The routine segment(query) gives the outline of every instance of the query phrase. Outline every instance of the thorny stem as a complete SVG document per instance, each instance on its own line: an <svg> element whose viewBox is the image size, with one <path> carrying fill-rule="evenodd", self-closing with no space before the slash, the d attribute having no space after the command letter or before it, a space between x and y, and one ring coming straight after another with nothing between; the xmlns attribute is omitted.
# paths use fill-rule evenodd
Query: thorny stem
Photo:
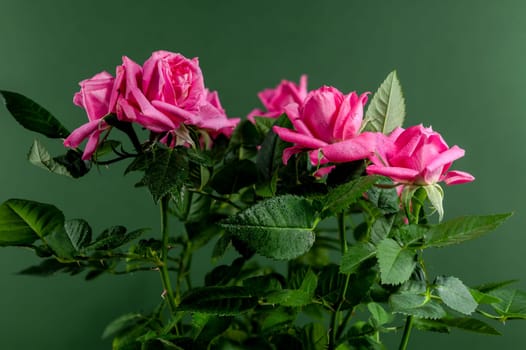
<svg viewBox="0 0 526 350"><path fill-rule="evenodd" d="M168 208L169 196L162 196L160 203L161 229L162 237L162 243L161 262L159 268L162 284L168 300L168 304L171 314L174 314L176 310L176 305L173 292L172 287L169 276L168 259L168 242L169 238L168 225Z"/></svg>

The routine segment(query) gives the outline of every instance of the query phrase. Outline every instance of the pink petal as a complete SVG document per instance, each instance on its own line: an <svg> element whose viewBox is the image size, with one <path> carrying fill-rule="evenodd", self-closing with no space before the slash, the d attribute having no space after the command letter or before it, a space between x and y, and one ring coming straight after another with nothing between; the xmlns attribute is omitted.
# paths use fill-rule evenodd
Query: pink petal
<svg viewBox="0 0 526 350"><path fill-rule="evenodd" d="M378 137L376 133L365 132L352 139L339 142L322 147L322 152L327 159L332 162L346 162L368 158L374 154Z"/></svg>
<svg viewBox="0 0 526 350"><path fill-rule="evenodd" d="M448 185L452 185L465 183L469 182L474 181L475 177L470 174L466 172L460 171L449 171L443 178L442 180Z"/></svg>
<svg viewBox="0 0 526 350"><path fill-rule="evenodd" d="M282 160L285 165L287 164L289 160L292 156L301 152L305 150L301 147L295 146L285 148L282 154Z"/></svg>
<svg viewBox="0 0 526 350"><path fill-rule="evenodd" d="M93 132L89 137L84 151L82 157L83 161L91 158L94 152L95 152L99 142L99 137L103 130L99 129Z"/></svg>
<svg viewBox="0 0 526 350"><path fill-rule="evenodd" d="M431 161L427 163L427 165L425 168L425 172L433 172L443 167L464 156L465 151L457 146L454 146L449 149L441 153Z"/></svg>
<svg viewBox="0 0 526 350"><path fill-rule="evenodd" d="M398 182L414 182L417 177L418 177L419 173L418 171L411 169L395 167L387 167L376 165L371 165L366 168L367 174L372 175L380 175L389 177Z"/></svg>
<svg viewBox="0 0 526 350"><path fill-rule="evenodd" d="M64 141L64 147L74 148L78 147L86 138L99 128L99 124L103 121L99 120L94 120L87 123L74 130Z"/></svg>
<svg viewBox="0 0 526 350"><path fill-rule="evenodd" d="M273 126L273 131L283 140L289 142L294 143L298 146L309 149L324 147L327 143L309 136L301 134L289 129L277 126Z"/></svg>

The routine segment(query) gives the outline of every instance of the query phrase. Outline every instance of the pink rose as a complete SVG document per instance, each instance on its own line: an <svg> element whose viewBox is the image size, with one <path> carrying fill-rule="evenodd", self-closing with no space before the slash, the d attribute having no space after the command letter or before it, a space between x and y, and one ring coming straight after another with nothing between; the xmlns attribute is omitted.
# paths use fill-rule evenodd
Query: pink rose
<svg viewBox="0 0 526 350"><path fill-rule="evenodd" d="M310 150L310 160L313 165L324 164L328 162L347 162L367 158L373 154L376 140L376 133L359 133L363 115L363 108L367 100L368 92L358 96L354 91L345 95L335 88L326 86L310 92L301 105L294 103L285 106L285 112L292 123L295 130L274 126L273 130L285 141L293 143L295 145L284 150L283 158L285 164L292 155L305 150Z"/></svg>
<svg viewBox="0 0 526 350"><path fill-rule="evenodd" d="M123 65L119 67L116 80L121 94L117 103L117 114L120 120L136 122L150 130L159 133L167 132L183 139L171 144L183 144L191 141L187 133L180 131L181 124L192 125L207 131L214 137L221 133L230 136L239 119L228 119L220 103L216 92L211 93L205 88L202 73L199 66L197 58L189 59L180 54L163 51L157 51L147 60L142 67L126 57L123 58Z"/></svg>
<svg viewBox="0 0 526 350"><path fill-rule="evenodd" d="M431 185L443 181L448 185L465 183L473 181L474 177L468 173L460 171L448 171L453 161L464 156L464 150L455 145L451 148L446 144L441 135L430 128L424 128L421 124L405 129L397 128L388 136L384 136L383 142L379 146L376 154L370 158L373 164L367 167L367 173L390 177L393 181L404 184Z"/></svg>
<svg viewBox="0 0 526 350"><path fill-rule="evenodd" d="M254 123L254 116L261 116L271 118L276 118L284 113L284 107L291 103L295 103L301 105L308 93L307 88L307 75L301 75L299 84L286 80L282 80L276 88L272 89L266 89L257 94L259 98L266 109L266 111L259 109L255 109L248 114L247 118Z"/></svg>
<svg viewBox="0 0 526 350"><path fill-rule="evenodd" d="M74 104L85 109L89 120L87 123L76 129L64 140L64 146L72 148L77 148L87 137L88 141L83 154L82 159L89 159L95 151L99 141L99 137L103 131L111 127L102 119L106 116L114 111L114 104L111 104L112 96L116 95L114 88L114 77L110 74L106 72L101 72L89 79L84 80L79 83L81 90L75 94L73 100Z"/></svg>

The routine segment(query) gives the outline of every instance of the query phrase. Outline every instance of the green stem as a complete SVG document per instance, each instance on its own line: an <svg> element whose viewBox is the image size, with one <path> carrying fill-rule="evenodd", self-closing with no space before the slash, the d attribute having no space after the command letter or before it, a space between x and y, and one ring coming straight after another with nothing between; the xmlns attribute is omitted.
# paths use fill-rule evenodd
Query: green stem
<svg viewBox="0 0 526 350"><path fill-rule="evenodd" d="M413 318L412 316L408 316L405 324L403 336L399 347L399 350L405 350L407 347L409 340L412 328L413 322Z"/></svg>
<svg viewBox="0 0 526 350"><path fill-rule="evenodd" d="M168 242L169 238L168 225L168 207L169 197L165 196L161 198L160 205L161 227L162 239L162 243L161 262L159 268L162 284L168 300L168 303L171 314L174 314L176 310L176 305L173 292L172 287L169 276L168 259Z"/></svg>
<svg viewBox="0 0 526 350"><path fill-rule="evenodd" d="M338 214L338 229L340 241L341 249L342 254L346 253L348 248L347 246L346 235L345 218L345 214L343 211Z"/></svg>

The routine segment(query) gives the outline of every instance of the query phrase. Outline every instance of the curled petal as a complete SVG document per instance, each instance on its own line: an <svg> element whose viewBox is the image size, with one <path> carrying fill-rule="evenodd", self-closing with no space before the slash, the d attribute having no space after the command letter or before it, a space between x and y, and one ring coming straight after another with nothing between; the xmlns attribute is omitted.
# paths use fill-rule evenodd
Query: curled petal
<svg viewBox="0 0 526 350"><path fill-rule="evenodd" d="M474 181L475 177L470 174L466 172L460 171L449 171L443 178L442 180L448 185L452 185L466 183Z"/></svg>
<svg viewBox="0 0 526 350"><path fill-rule="evenodd" d="M425 171L428 172L434 172L438 169L449 165L454 161L464 156L465 151L457 146L454 146L449 149L441 153L436 157L426 166Z"/></svg>
<svg viewBox="0 0 526 350"><path fill-rule="evenodd" d="M289 129L277 126L273 126L273 131L283 140L287 142L294 143L303 148L319 148L327 145L327 143L317 139L299 133Z"/></svg>
<svg viewBox="0 0 526 350"><path fill-rule="evenodd" d="M386 167L372 164L374 165L368 166L366 170L369 175L380 175L392 178L394 181L403 182L414 182L420 173L416 170L406 168L394 167Z"/></svg>
<svg viewBox="0 0 526 350"><path fill-rule="evenodd" d="M301 153L304 149L305 148L294 146L284 149L282 156L282 160L285 165L286 165L291 157L296 154Z"/></svg>
<svg viewBox="0 0 526 350"><path fill-rule="evenodd" d="M93 120L81 126L73 131L64 141L64 147L76 148L87 138L94 132L98 129L101 122L101 120Z"/></svg>
<svg viewBox="0 0 526 350"><path fill-rule="evenodd" d="M371 157L374 153L378 137L376 133L365 132L352 139L347 140L335 143L322 147L322 152L327 159L331 162L348 162Z"/></svg>

